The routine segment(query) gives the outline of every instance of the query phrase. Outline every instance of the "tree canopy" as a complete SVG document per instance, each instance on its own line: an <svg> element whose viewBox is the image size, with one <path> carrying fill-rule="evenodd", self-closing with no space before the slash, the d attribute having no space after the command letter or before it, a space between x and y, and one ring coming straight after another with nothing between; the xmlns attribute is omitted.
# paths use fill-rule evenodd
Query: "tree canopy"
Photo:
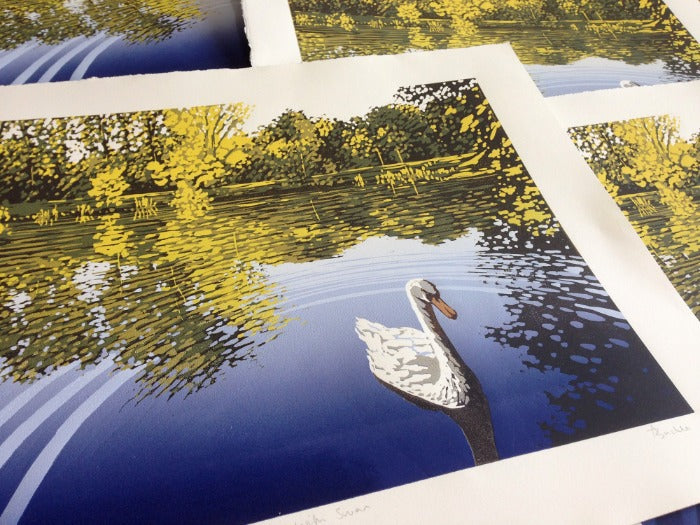
<svg viewBox="0 0 700 525"><path fill-rule="evenodd" d="M61 199L91 199L100 203L108 193L124 195L166 191L175 192L189 217L207 209L209 189L232 184L271 181L288 186L346 183L354 179L345 175L357 170L468 154L470 169L501 169L516 162L517 156L476 82L466 80L401 88L392 103L371 109L365 114L345 121L324 116L311 117L298 110L288 110L254 132L246 132L243 127L251 108L243 103L225 105L122 114L0 123L0 176L4 184L0 187L0 201L15 203ZM106 204L114 206L117 200L105 200Z"/></svg>
<svg viewBox="0 0 700 525"><path fill-rule="evenodd" d="M570 130L570 134L593 170L627 216L644 243L656 257L661 267L695 314L700 317L700 282L697 278L700 261L700 235L697 228L700 212L697 202L697 189L700 182L700 132L688 137L681 136L679 119L666 115L585 126Z"/></svg>
<svg viewBox="0 0 700 525"><path fill-rule="evenodd" d="M700 160L698 156L700 133L687 140L679 134L679 119L665 115L626 121L585 126L570 130L571 136L601 181L614 196L642 191L656 191L663 202L680 214L694 209L691 196L692 188L700 182Z"/></svg>
<svg viewBox="0 0 700 525"><path fill-rule="evenodd" d="M594 12L606 19L647 19L655 12L661 14L665 7L662 0L586 0L582 1L560 0L368 0L290 0L290 6L294 12L306 13L313 12L334 14L345 13L356 16L392 17L406 21L415 21L420 18L439 18L453 21L456 27L466 29L469 25L484 19L541 20L555 20Z"/></svg>

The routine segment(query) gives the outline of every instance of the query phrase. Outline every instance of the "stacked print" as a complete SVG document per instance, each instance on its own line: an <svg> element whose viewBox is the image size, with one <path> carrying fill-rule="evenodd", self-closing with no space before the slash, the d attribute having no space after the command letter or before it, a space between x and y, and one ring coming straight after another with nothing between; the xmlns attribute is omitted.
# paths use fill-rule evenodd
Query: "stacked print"
<svg viewBox="0 0 700 525"><path fill-rule="evenodd" d="M653 0L575 3L563 1L246 0L242 4L253 65L259 67L78 80L127 73L108 69L144 42L153 47L132 74L165 55L163 69L210 69L212 40L192 48L181 67L187 31L225 9L224 3L148 1L114 7L108 2L50 2L6 7L0 73L6 86L0 94L0 345L0 523L213 523L452 522L632 523L694 504L700 499L700 451L697 446L700 361L698 195L700 164L700 43L700 7Z"/></svg>

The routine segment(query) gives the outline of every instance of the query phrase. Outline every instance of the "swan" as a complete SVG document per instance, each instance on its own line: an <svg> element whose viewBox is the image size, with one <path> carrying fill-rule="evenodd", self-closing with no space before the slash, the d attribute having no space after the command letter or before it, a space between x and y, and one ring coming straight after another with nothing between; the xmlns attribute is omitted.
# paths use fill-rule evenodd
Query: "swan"
<svg viewBox="0 0 700 525"><path fill-rule="evenodd" d="M434 307L451 320L457 319L457 312L442 299L436 285L422 278L410 280L406 285L406 294L423 330L409 327L391 328L360 318L356 319L356 334L365 343L370 370L383 385L419 407L443 412L453 419L461 428L467 440L476 465L494 461L498 459L488 401L475 374L462 360L437 320Z"/></svg>
<svg viewBox="0 0 700 525"><path fill-rule="evenodd" d="M623 88L635 87L640 86L640 84L634 81L630 80L622 80L619 82L619 86Z"/></svg>

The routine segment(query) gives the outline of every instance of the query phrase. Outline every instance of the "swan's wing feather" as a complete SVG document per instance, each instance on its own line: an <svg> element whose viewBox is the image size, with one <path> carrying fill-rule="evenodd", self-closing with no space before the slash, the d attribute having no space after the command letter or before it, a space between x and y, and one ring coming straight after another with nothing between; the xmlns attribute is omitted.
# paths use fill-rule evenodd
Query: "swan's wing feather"
<svg viewBox="0 0 700 525"><path fill-rule="evenodd" d="M422 355L426 356L434 354L433 341L423 331L410 327L393 328L362 319L357 319L356 326L356 332L359 338L367 344L367 354L380 353L395 357L405 362L415 355Z"/></svg>
<svg viewBox="0 0 700 525"><path fill-rule="evenodd" d="M407 393L438 405L449 407L463 406L467 401L468 385L456 384L464 382L464 378L448 377L442 373L435 353L441 351L436 345L435 341L420 330L409 327L393 328L363 319L357 319L356 330L359 337L367 346L366 350L371 371L378 379Z"/></svg>
<svg viewBox="0 0 700 525"><path fill-rule="evenodd" d="M439 379L440 373L439 367L435 356L434 342L422 331L411 327L391 328L359 318L356 324L356 331L360 339L367 344L367 353L371 371L381 380L402 390L419 395L424 395L422 386L428 387L433 384Z"/></svg>
<svg viewBox="0 0 700 525"><path fill-rule="evenodd" d="M356 332L362 341L367 336L378 336L382 342L390 342L394 340L422 340L427 341L428 339L423 331L410 327L403 327L397 328L384 326L384 325L361 318L356 318Z"/></svg>

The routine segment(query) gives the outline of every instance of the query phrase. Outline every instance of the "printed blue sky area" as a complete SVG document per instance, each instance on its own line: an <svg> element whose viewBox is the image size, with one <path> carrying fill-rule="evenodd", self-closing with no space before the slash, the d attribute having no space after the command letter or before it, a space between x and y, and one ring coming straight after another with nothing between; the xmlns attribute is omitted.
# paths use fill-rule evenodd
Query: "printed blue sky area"
<svg viewBox="0 0 700 525"><path fill-rule="evenodd" d="M176 71L249 67L249 49L245 37L239 0L204 0L200 3L207 16L162 41L146 43L131 43L118 36L101 33L88 37L78 37L52 46L30 42L12 50L0 50L0 85L76 80L92 77L104 77Z"/></svg>

